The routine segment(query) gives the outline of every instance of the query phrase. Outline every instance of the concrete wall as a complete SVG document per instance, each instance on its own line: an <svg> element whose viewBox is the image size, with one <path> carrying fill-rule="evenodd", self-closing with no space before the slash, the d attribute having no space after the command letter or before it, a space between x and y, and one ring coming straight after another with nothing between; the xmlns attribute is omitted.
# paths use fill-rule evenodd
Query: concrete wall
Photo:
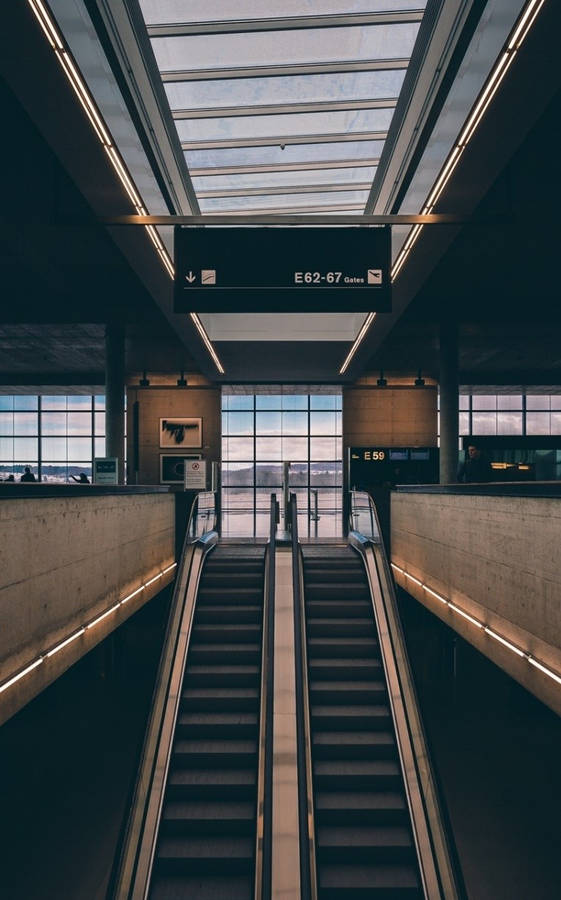
<svg viewBox="0 0 561 900"><path fill-rule="evenodd" d="M343 389L343 439L345 458L347 446L377 446L383 447L416 446L437 446L437 386L418 388L399 386L380 388L375 385L359 384Z"/></svg>
<svg viewBox="0 0 561 900"><path fill-rule="evenodd" d="M5 681L174 562L174 496L168 493L99 495L53 498L3 499L0 505L0 601L0 684ZM5 721L174 578L172 570L107 617L0 694L0 722Z"/></svg>
<svg viewBox="0 0 561 900"><path fill-rule="evenodd" d="M127 403L127 434L128 482L140 484L160 484L160 454L176 455L182 456L181 450L160 449L160 418L173 416L202 418L202 447L193 448L191 452L202 453L203 458L207 460L207 477L210 477L210 461L220 460L221 448L221 393L219 388L202 385L184 388L170 387L129 388ZM134 445L133 412L135 402L138 402L139 428L138 454L139 464L138 472L134 473Z"/></svg>
<svg viewBox="0 0 561 900"><path fill-rule="evenodd" d="M541 497L509 497L449 494L393 493L391 505L391 531L392 561L527 652L561 675L561 499ZM398 583L555 711L561 714L561 690L560 685L441 603L423 588L393 571Z"/></svg>

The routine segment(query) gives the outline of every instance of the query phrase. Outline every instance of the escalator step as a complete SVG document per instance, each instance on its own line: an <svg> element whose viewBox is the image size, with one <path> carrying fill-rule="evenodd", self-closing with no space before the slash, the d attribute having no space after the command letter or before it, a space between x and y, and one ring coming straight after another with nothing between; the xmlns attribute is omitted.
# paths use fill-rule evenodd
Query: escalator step
<svg viewBox="0 0 561 900"><path fill-rule="evenodd" d="M181 697L181 709L186 710L200 710L204 711L221 710L233 711L238 710L252 710L258 707L260 689L249 687L224 687L214 686L209 688L195 687L189 687L183 690Z"/></svg>
<svg viewBox="0 0 561 900"><path fill-rule="evenodd" d="M213 624L234 622L239 624L248 622L255 623L261 623L262 608L258 605L236 605L232 604L226 605L221 605L217 603L197 606L195 617L196 624L202 624L204 623Z"/></svg>
<svg viewBox="0 0 561 900"><path fill-rule="evenodd" d="M215 662L219 664L224 664L224 661L246 663L260 663L261 649L259 643L251 641L237 643L201 643L190 647L189 662L205 664Z"/></svg>
<svg viewBox="0 0 561 900"><path fill-rule="evenodd" d="M209 835L200 837L167 835L162 837L157 850L158 867L170 872L209 872L214 874L218 868L222 872L250 872L253 864L253 842L250 837L242 836L237 837L217 835Z"/></svg>
<svg viewBox="0 0 561 900"><path fill-rule="evenodd" d="M226 589L222 586L214 587L207 587L202 583L199 589L197 602L203 605L215 603L221 604L258 603L262 602L263 590L262 586L256 587L240 585L236 580L237 588L230 588Z"/></svg>
<svg viewBox="0 0 561 900"><path fill-rule="evenodd" d="M245 643L260 640L261 628L260 624L244 623L246 624L227 624L195 625L192 637L196 644L201 643L214 643L223 641L230 642L238 642Z"/></svg>
<svg viewBox="0 0 561 900"><path fill-rule="evenodd" d="M220 799L229 799L240 798L248 800L253 800L256 786L256 773L254 769L229 768L225 769L192 769L175 767L171 769L168 781L168 797L191 799L199 798Z"/></svg>
<svg viewBox="0 0 561 900"><path fill-rule="evenodd" d="M383 701L386 697L386 689L383 681L364 681L352 680L330 681L324 680L322 681L312 681L309 686L311 702L324 704L357 703L375 703Z"/></svg>
<svg viewBox="0 0 561 900"><path fill-rule="evenodd" d="M260 673L259 666L210 665L204 666L191 665L186 669L186 687L200 686L208 687L215 684L234 686L240 686L258 683Z"/></svg>
<svg viewBox="0 0 561 900"><path fill-rule="evenodd" d="M198 738L207 737L212 739L227 738L235 736L241 738L254 737L258 727L258 717L256 713L240 712L197 712L179 713L177 725L177 735L188 738Z"/></svg>
<svg viewBox="0 0 561 900"><path fill-rule="evenodd" d="M396 755L396 744L393 734L389 731L360 731L354 732L346 731L316 731L312 737L312 746L314 755L317 759L370 758L386 758Z"/></svg>
<svg viewBox="0 0 561 900"><path fill-rule="evenodd" d="M372 608L369 601L357 600L351 600L310 600L306 600L306 610L308 615L312 618L320 618L324 617L329 618L341 617L348 618L352 617L357 618L368 616Z"/></svg>
<svg viewBox="0 0 561 900"><path fill-rule="evenodd" d="M333 792L318 792L315 802L315 808L316 818L319 825L330 824L371 824L375 823L392 824L399 823L408 824L409 820L407 804L402 793L395 791L341 791Z"/></svg>
<svg viewBox="0 0 561 900"><path fill-rule="evenodd" d="M335 636L342 638L347 636L356 637L366 636L375 634L374 624L372 618L354 618L350 619L340 618L308 618L308 633L311 638L326 636Z"/></svg>
<svg viewBox="0 0 561 900"><path fill-rule="evenodd" d="M253 900L253 879L251 875L240 875L231 873L227 876L212 875L202 876L198 875L178 876L162 874L155 880L150 893L150 900L185 900L185 898L196 898L196 900Z"/></svg>
<svg viewBox="0 0 561 900"><path fill-rule="evenodd" d="M314 658L309 660L310 677L316 680L325 678L350 679L371 677L379 679L382 669L381 661L377 658L367 657L369 658L344 658L340 659L334 658L330 659Z"/></svg>
<svg viewBox="0 0 561 900"><path fill-rule="evenodd" d="M340 760L319 760L314 763L313 768L314 782L319 789L324 790L342 791L363 789L369 790L379 787L387 790L401 785L401 775L398 763L390 760L369 759L365 760Z"/></svg>
<svg viewBox="0 0 561 900"><path fill-rule="evenodd" d="M330 861L341 859L348 861L364 861L369 862L378 861L391 862L410 859L413 853L413 843L408 829L400 826L367 826L325 826L318 829L317 842L320 855L329 857Z"/></svg>
<svg viewBox="0 0 561 900"><path fill-rule="evenodd" d="M240 801L226 801L221 799L214 801L205 801L182 800L168 801L164 807L162 817L162 826L165 833L177 833L214 834L223 832L236 834L252 832L255 822L255 808L253 803Z"/></svg>
<svg viewBox="0 0 561 900"><path fill-rule="evenodd" d="M321 867L319 884L321 900L348 900L348 898L368 898L372 900L408 900L422 897L421 887L414 865L364 865L360 866L326 865Z"/></svg>
<svg viewBox="0 0 561 900"><path fill-rule="evenodd" d="M384 704L368 705L334 705L315 705L311 707L312 729L317 728L321 730L383 730L391 726L391 718L389 708Z"/></svg>
<svg viewBox="0 0 561 900"><path fill-rule="evenodd" d="M173 760L175 765L185 766L189 765L194 768L207 767L247 767L256 764L257 754L257 741L227 740L223 739L214 741L201 739L199 740L176 740L173 750Z"/></svg>
<svg viewBox="0 0 561 900"><path fill-rule="evenodd" d="M310 657L328 658L330 655L334 658L354 658L372 654L376 658L378 651L378 644L375 638L371 637L311 637L308 641L308 652Z"/></svg>

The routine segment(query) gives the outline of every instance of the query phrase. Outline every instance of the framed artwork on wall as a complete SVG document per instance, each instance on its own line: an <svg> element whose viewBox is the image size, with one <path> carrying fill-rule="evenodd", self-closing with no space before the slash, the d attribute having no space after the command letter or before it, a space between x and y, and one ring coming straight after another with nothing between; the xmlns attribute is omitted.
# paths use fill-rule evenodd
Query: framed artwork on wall
<svg viewBox="0 0 561 900"><path fill-rule="evenodd" d="M194 447L202 447L202 418L188 418L173 416L164 418L160 418L159 439L159 444L161 448L175 449Z"/></svg>
<svg viewBox="0 0 561 900"><path fill-rule="evenodd" d="M173 455L160 454L160 484L184 484L185 460L197 460L201 459L201 454L187 454Z"/></svg>

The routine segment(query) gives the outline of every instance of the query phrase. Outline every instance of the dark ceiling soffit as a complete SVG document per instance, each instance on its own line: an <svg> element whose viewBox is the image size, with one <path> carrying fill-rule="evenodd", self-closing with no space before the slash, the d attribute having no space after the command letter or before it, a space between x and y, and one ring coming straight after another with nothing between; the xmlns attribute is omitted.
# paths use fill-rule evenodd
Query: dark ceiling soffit
<svg viewBox="0 0 561 900"><path fill-rule="evenodd" d="M561 32L561 6L546 3L520 50L517 62L513 64L494 99L491 108L481 122L450 180L438 206L463 207L466 216L471 215L559 89L561 81L561 70L558 65L557 35ZM440 261L459 232L459 226L452 226L448 229L424 229L393 286L393 310L391 314L378 314L346 372L356 378L366 367L375 364L375 353Z"/></svg>
<svg viewBox="0 0 561 900"><path fill-rule="evenodd" d="M141 92L137 88L135 97L129 86L129 78L136 85L135 73L122 35L115 26L110 4L105 0L84 0L103 50L106 55L151 166L152 170L171 213L176 212L182 208L164 161L159 151L158 125L150 121L142 100ZM151 89L156 100L165 134L165 140L169 145L182 180L182 185L193 211L199 211L197 198L189 174L166 96L139 5L135 0L123 0ZM107 22L112 24L113 36L108 35ZM128 78L124 75L123 66L128 69Z"/></svg>
<svg viewBox="0 0 561 900"><path fill-rule="evenodd" d="M0 69L12 91L51 148L95 215L101 219L131 205L99 142L95 138L90 124L65 77L28 4L10 4L4 11L3 28L0 32ZM214 379L216 369L190 317L174 315L173 310L172 283L147 235L130 230L108 227L107 231L123 258L123 265L131 267L177 335L195 359L203 374ZM26 55L21 54L21 46L26 46ZM33 67L27 62L33 59Z"/></svg>
<svg viewBox="0 0 561 900"><path fill-rule="evenodd" d="M265 32L340 27L350 27L374 25L403 24L413 23L421 21L424 10L399 10L387 12L377 12L357 14L321 15L249 19L245 20L213 21L197 23L173 24L155 24L146 26L149 36L153 38L223 34L235 34L251 32Z"/></svg>

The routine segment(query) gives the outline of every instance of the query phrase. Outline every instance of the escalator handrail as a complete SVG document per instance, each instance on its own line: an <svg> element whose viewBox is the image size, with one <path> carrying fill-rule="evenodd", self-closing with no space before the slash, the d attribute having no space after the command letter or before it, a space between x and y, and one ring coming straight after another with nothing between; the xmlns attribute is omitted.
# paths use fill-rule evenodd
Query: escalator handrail
<svg viewBox="0 0 561 900"><path fill-rule="evenodd" d="M298 779L299 832L300 840L300 869L301 897L313 900L317 899L317 877L315 843L315 825L312 772L311 741L305 611L304 604L304 584L302 554L298 536L297 494L290 494L290 514L292 545L292 559L294 623L296 709Z"/></svg>
<svg viewBox="0 0 561 900"><path fill-rule="evenodd" d="M465 898L466 894L452 836L449 829L440 790L431 765L427 742L419 712L419 705L409 662L390 570L382 539L376 506L368 494L373 529L370 537L353 530L349 535L349 544L362 555L365 564L379 637L381 654L388 684L388 694L403 769L404 779L426 897L432 900L437 897L447 900Z"/></svg>
<svg viewBox="0 0 561 900"><path fill-rule="evenodd" d="M206 556L218 541L218 534L212 529L193 541L191 530L198 505L198 493L192 503L172 599L141 755L125 833L118 856L118 867L113 873L106 896L110 900L141 900L147 891L157 833L157 823L147 821L154 806L154 781L162 762L163 744L168 743L165 769L167 773L173 733L166 718L170 701L170 694L176 684L178 667L183 673L188 646L196 597L203 564ZM146 859L146 839L148 827L154 830L149 863ZM176 691L173 726L176 720L180 689ZM157 807L159 817L163 795L163 786ZM147 874L142 887L139 878L141 871Z"/></svg>
<svg viewBox="0 0 561 900"><path fill-rule="evenodd" d="M265 566L261 668L260 710L259 719L259 748L256 809L257 817L255 861L254 900L267 900L271 895L272 853L272 806L273 782L274 644L276 532L278 516L278 505L275 493L271 495L269 540L266 551Z"/></svg>

